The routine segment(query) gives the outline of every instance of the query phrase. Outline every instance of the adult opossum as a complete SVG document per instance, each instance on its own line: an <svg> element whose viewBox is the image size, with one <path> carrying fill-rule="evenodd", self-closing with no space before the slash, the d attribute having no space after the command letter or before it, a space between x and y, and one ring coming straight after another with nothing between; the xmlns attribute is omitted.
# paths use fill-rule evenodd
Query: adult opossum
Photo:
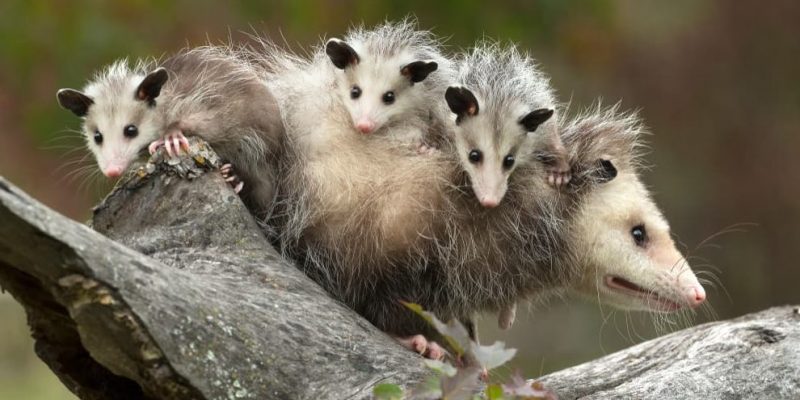
<svg viewBox="0 0 800 400"><path fill-rule="evenodd" d="M462 191L447 191L441 212L433 215L445 219L445 230L436 230L429 240L429 254L411 259L415 263L396 269L377 285L363 288L362 302L353 302L356 297L344 299L375 324L396 336L417 339L406 344L435 357L418 339L420 333L433 334L424 322L398 304L399 300L415 302L446 320L453 318L469 321L474 312L510 310L520 299L540 302L575 289L618 307L664 311L697 306L705 300L705 292L671 239L668 225L639 179L637 170L640 124L636 118L612 110L589 113L561 125L562 135L574 177L566 187L559 190L545 183L546 170L536 164L516 172L510 180L507 204L493 209L478 207L469 194ZM343 240L339 246L358 245Z"/></svg>

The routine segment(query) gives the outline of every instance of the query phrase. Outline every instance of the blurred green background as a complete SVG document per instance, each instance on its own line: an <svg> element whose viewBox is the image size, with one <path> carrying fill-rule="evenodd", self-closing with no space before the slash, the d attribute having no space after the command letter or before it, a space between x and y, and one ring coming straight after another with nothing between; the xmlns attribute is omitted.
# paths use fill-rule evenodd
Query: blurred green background
<svg viewBox="0 0 800 400"><path fill-rule="evenodd" d="M316 43L321 36L341 35L350 23L373 23L415 14L421 26L447 38L454 51L484 36L513 41L532 52L552 79L562 101L571 101L574 112L602 97L607 105L620 101L624 109L638 109L654 132L648 162L654 167L644 175L688 255L706 258L694 268L716 273L720 285L708 290L717 318L726 318L776 305L799 302L800 271L795 267L800 255L800 187L800 2L789 0L765 2L750 0L609 1L605 0L471 1L464 0L387 2L365 1L143 1L37 1L5 0L0 3L0 173L49 206L79 221L88 219L91 207L108 189L108 184L87 176L81 165L93 165L74 132L80 121L56 105L55 92L60 87L81 87L96 69L118 58L160 55L209 40L247 40L241 31L263 31L297 45ZM500 339L521 350L513 366L530 377L605 354L656 335L650 315L620 313L578 299L523 313L511 332L497 332L493 315L482 318L483 340ZM0 300L0 399L72 398L34 354L22 311L5 293ZM713 237L710 247L697 245L730 226L743 223L741 231ZM715 318L700 312L694 323ZM676 323L665 330L677 329L686 324Z"/></svg>

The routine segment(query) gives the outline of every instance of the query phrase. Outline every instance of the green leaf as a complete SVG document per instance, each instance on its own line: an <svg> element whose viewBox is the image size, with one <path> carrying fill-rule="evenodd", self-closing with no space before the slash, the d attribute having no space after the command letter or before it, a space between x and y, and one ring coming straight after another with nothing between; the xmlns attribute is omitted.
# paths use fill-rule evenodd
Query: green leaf
<svg viewBox="0 0 800 400"><path fill-rule="evenodd" d="M441 380L439 376L431 376L411 391L410 398L416 400L437 400L442 398Z"/></svg>
<svg viewBox="0 0 800 400"><path fill-rule="evenodd" d="M376 399L383 400L403 400L403 390L399 386L395 384L384 383L377 385L373 388L373 394Z"/></svg>
<svg viewBox="0 0 800 400"><path fill-rule="evenodd" d="M502 387L498 384L492 384L486 387L486 400L501 400L504 398L503 391Z"/></svg>

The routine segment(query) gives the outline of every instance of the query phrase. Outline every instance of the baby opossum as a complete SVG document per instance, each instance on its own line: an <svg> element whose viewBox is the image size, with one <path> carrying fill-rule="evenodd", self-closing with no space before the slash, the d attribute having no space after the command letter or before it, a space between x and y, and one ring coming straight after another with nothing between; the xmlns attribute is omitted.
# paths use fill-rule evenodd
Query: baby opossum
<svg viewBox="0 0 800 400"><path fill-rule="evenodd" d="M160 63L155 60L138 61L131 68L126 60L117 61L98 74L83 90L60 89L57 96L60 105L82 118L88 147L95 156L102 172L109 177L119 177L145 148L153 152L161 145L171 156L189 145L184 135L196 135L209 142L222 158L232 163L244 185L242 196L257 216L264 219L274 198L276 165L274 160L281 147L283 131L279 109L273 97L254 69L238 55L233 47L206 46L182 51Z"/></svg>
<svg viewBox="0 0 800 400"><path fill-rule="evenodd" d="M438 209L439 192L430 189L447 186L449 177L436 172L442 156L436 152L420 156L417 146L427 132L442 132L440 126L449 113L443 100L446 84L433 80L447 68L447 59L436 60L437 70L431 71L429 59L439 57L431 33L418 31L410 22L384 24L372 30L357 29L347 35L345 41L329 41L315 51L309 59L292 55L264 40L265 51L255 56L264 67L266 79L279 101L287 133L287 149L282 170L281 197L273 222L282 253L298 261L304 271L334 295L356 309L370 296L372 286L406 265L410 254L417 253L437 219L431 214ZM390 90L394 99L394 104L387 104L382 98ZM357 127L364 117L375 126ZM352 85L357 85L359 95L351 96Z"/></svg>
<svg viewBox="0 0 800 400"><path fill-rule="evenodd" d="M339 70L334 73L335 90L352 122L353 129L363 134L387 134L392 139L413 144L420 143L426 138L430 125L446 118L448 113L441 100L451 75L450 61L441 54L439 41L429 32L416 29L415 24L408 21L397 23L387 23L371 29L357 28L351 29L343 39L331 38L325 45L325 52L333 66Z"/></svg>
<svg viewBox="0 0 800 400"><path fill-rule="evenodd" d="M552 155L547 160L551 166L550 183L559 186L569 181L569 167L565 159L564 150L557 132L557 120L554 116L555 110L555 100L547 78L541 73L528 55L522 54L513 45L503 46L491 43L480 43L469 53L461 55L458 61L457 85L448 87L445 97L451 112L456 113L454 143L463 167L468 173L473 190L481 205L489 208L497 206L503 198L507 189L508 178L515 169L534 161L545 154Z"/></svg>
<svg viewBox="0 0 800 400"><path fill-rule="evenodd" d="M337 282L326 286L333 292L346 292L352 278L360 284L391 267L394 252L405 253L431 222L424 210L432 200L425 194L427 182L442 179L426 171L426 164L420 163L416 147L408 147L407 134L413 132L414 140L419 140L419 135L430 130L432 109L429 91L438 86L441 90L435 97L442 103L445 84L434 84L434 78L448 62L443 58L436 62L439 70L431 71L427 60L439 53L430 32L417 31L413 23L386 23L371 30L357 28L347 34L345 42L329 41L315 51L310 59L294 56L265 41L266 51L256 56L265 69L265 77L279 101L287 133L287 150L284 162L281 207L276 219L282 248L289 254L302 259L309 274L325 275L323 279ZM356 126L363 116L375 124L370 134L359 134ZM331 277L330 269L345 268L359 270ZM393 91L394 103L385 105L380 96ZM358 242L359 246L339 246L342 237ZM358 85L361 94L354 99L348 92L352 85ZM378 261L376 254L389 255L390 262ZM340 50L347 56L339 60Z"/></svg>

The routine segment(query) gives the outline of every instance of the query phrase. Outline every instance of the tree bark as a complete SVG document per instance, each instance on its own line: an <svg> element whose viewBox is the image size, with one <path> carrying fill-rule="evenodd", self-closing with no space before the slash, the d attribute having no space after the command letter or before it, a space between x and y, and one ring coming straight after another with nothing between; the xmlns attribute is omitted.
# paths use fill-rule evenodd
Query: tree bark
<svg viewBox="0 0 800 400"><path fill-rule="evenodd" d="M0 177L0 285L24 305L39 355L68 388L82 399L206 399L369 398L374 384L385 381L413 386L427 375L420 359L337 301L276 253L242 203L216 171L220 161L204 143L192 142L192 156L170 161L156 156L149 163L127 174L95 211L91 228L58 215ZM798 398L800 392L800 315L796 309L778 308L731 321L703 325L650 341L604 358L545 377L543 381L563 398L662 398L666 397L745 398L766 392L765 398Z"/></svg>
<svg viewBox="0 0 800 400"><path fill-rule="evenodd" d="M542 377L540 381L564 399L800 399L800 307L783 306L725 321L708 323L666 335L598 359Z"/></svg>

